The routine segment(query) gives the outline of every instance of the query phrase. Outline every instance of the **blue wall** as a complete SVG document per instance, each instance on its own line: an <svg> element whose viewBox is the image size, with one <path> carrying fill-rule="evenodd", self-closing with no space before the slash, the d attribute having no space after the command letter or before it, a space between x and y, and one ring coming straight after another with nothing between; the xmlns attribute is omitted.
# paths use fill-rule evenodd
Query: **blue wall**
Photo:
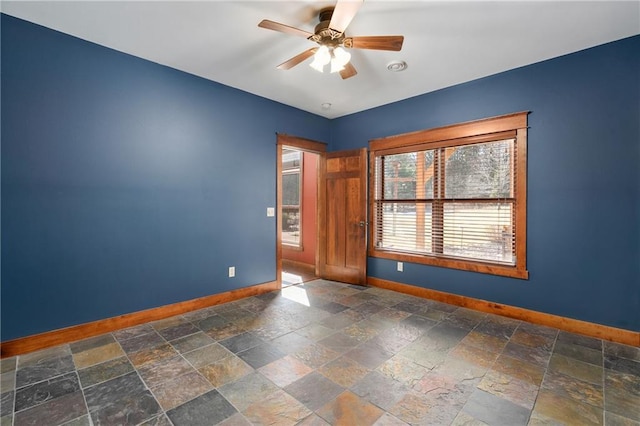
<svg viewBox="0 0 640 426"><path fill-rule="evenodd" d="M6 340L275 280L275 218L266 216L266 208L276 204L276 131L329 141L330 121L259 97L46 29L2 14L2 112L2 341ZM227 278L227 267L236 265L237 278Z"/></svg>
<svg viewBox="0 0 640 426"><path fill-rule="evenodd" d="M640 330L640 54L640 36L623 40L345 117L332 121L332 149L339 150L366 146L370 139L520 111L529 111L528 166L528 281L406 263L403 273L397 272L393 261L369 257L368 266L370 276L517 306L632 330Z"/></svg>
<svg viewBox="0 0 640 426"><path fill-rule="evenodd" d="M633 330L640 330L640 56L640 36L330 121L259 97L2 15L1 133L2 151L2 341L256 284L275 279L275 219L266 217L266 207L275 205L275 131L330 142L333 150L363 147L373 138L531 109L529 138L528 281L519 280L405 263L405 273L396 273L394 262L369 258L369 275ZM237 277L227 278L227 266L237 266Z"/></svg>

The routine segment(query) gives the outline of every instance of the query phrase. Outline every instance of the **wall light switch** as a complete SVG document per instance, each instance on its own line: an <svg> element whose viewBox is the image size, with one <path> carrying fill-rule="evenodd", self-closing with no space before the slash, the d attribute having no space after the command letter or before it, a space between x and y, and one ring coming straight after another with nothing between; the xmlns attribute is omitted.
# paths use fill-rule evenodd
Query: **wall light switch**
<svg viewBox="0 0 640 426"><path fill-rule="evenodd" d="M267 217L274 217L275 215L275 208L273 207L267 207Z"/></svg>
<svg viewBox="0 0 640 426"><path fill-rule="evenodd" d="M403 272L403 262L397 262L397 271L399 272Z"/></svg>
<svg viewBox="0 0 640 426"><path fill-rule="evenodd" d="M228 268L228 276L231 277L235 277L235 268L236 267L232 266Z"/></svg>

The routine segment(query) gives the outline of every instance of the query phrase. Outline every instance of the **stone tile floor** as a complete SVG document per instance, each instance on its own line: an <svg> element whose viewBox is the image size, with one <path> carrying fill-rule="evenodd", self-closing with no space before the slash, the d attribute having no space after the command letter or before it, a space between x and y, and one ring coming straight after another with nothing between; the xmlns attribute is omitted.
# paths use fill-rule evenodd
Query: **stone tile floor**
<svg viewBox="0 0 640 426"><path fill-rule="evenodd" d="M573 424L640 425L640 349L590 338L376 288L354 286L319 280L265 294L1 361L1 425L247 425L251 424L302 425L506 425Z"/></svg>

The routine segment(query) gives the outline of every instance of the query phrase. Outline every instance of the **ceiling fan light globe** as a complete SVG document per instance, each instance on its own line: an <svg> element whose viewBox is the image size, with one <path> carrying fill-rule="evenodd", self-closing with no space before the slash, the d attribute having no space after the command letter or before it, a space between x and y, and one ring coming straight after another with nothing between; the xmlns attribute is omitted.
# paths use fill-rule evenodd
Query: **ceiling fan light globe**
<svg viewBox="0 0 640 426"><path fill-rule="evenodd" d="M323 64L316 59L315 59L310 63L310 67L321 73L324 71L324 64Z"/></svg>
<svg viewBox="0 0 640 426"><path fill-rule="evenodd" d="M339 61L334 58L334 59L331 60L331 73L335 73L344 70L344 65L339 63Z"/></svg>
<svg viewBox="0 0 640 426"><path fill-rule="evenodd" d="M324 72L324 66L330 63L331 59L331 54L327 46L320 46L314 55L314 58L310 66L316 70L320 72Z"/></svg>
<svg viewBox="0 0 640 426"><path fill-rule="evenodd" d="M336 47L333 51L334 58L332 61L332 66L334 61L338 63L342 70L344 67L351 59L351 54L341 47Z"/></svg>
<svg viewBox="0 0 640 426"><path fill-rule="evenodd" d="M322 65L326 65L330 62L331 58L331 54L329 48L326 46L320 46L314 56L314 59L318 60Z"/></svg>

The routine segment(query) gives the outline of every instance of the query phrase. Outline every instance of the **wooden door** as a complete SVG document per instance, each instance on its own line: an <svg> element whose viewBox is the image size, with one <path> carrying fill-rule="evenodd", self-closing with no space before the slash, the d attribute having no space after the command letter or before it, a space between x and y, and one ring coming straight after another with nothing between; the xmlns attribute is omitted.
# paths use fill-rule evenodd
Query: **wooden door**
<svg viewBox="0 0 640 426"><path fill-rule="evenodd" d="M366 284L367 236L367 149L326 153L325 161L321 164L319 236L320 240L319 259L319 273L322 278L354 284Z"/></svg>

